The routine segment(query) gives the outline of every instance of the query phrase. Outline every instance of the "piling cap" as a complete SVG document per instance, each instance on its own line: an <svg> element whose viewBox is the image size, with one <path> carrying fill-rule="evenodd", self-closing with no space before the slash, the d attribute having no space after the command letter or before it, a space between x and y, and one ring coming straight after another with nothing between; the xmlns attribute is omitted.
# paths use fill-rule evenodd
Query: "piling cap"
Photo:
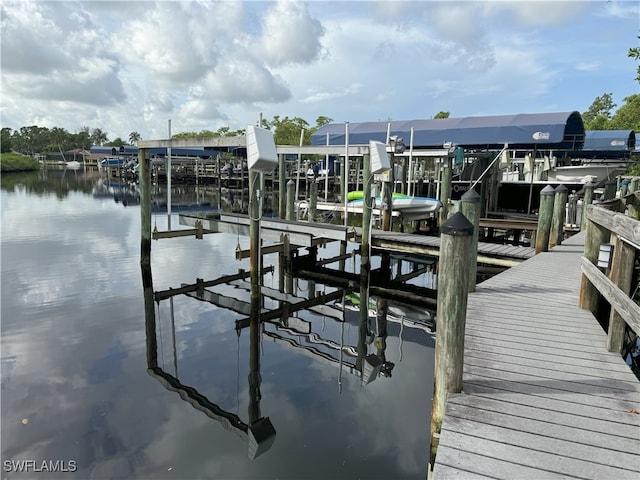
<svg viewBox="0 0 640 480"><path fill-rule="evenodd" d="M470 203L480 203L481 198L479 194L477 193L475 189L470 189L462 195L461 199L463 202Z"/></svg>
<svg viewBox="0 0 640 480"><path fill-rule="evenodd" d="M544 187L540 193L541 196L554 195L555 195L556 191L551 185L548 185Z"/></svg>
<svg viewBox="0 0 640 480"><path fill-rule="evenodd" d="M568 188L562 184L561 184L555 189L555 193L566 193L568 192Z"/></svg>
<svg viewBox="0 0 640 480"><path fill-rule="evenodd" d="M443 223L440 228L442 234L450 235L455 236L470 236L473 234L474 228L473 224L460 212L457 212Z"/></svg>

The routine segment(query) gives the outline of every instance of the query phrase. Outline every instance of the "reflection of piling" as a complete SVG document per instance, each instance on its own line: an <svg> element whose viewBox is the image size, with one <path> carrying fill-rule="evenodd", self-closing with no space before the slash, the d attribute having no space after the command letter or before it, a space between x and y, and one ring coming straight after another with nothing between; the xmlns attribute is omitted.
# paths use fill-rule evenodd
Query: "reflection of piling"
<svg viewBox="0 0 640 480"><path fill-rule="evenodd" d="M157 359L157 343L156 330L155 309L153 287L151 265L142 263L141 267L143 286L145 317L146 348L147 358L147 368L155 368L158 366Z"/></svg>
<svg viewBox="0 0 640 480"><path fill-rule="evenodd" d="M535 252L536 254L548 251L550 231L554 207L555 190L551 185L547 185L540 193L540 205L538 217L538 222L536 235Z"/></svg>
<svg viewBox="0 0 640 480"><path fill-rule="evenodd" d="M470 260L469 285L469 292L474 292L476 288L477 262L477 250L479 231L480 209L481 208L480 201L481 198L475 189L470 189L461 196L461 212L470 222L473 226L472 245L470 252L471 255Z"/></svg>
<svg viewBox="0 0 640 480"><path fill-rule="evenodd" d="M439 268L438 277L436 345L435 354L434 390L431 422L431 444L430 465L434 464L444 414L447 394L462 392L464 340L469 279L469 269L474 227L462 213L458 212L442 224Z"/></svg>
<svg viewBox="0 0 640 480"><path fill-rule="evenodd" d="M559 185L555 190L555 195L553 212L550 230L549 243L548 248L551 248L562 243L564 231L565 210L568 197L568 189L563 185Z"/></svg>
<svg viewBox="0 0 640 480"><path fill-rule="evenodd" d="M368 285L369 277L369 269L365 264L361 264L360 279L359 327L356 367L363 375L364 361L367 352L367 340L369 333Z"/></svg>

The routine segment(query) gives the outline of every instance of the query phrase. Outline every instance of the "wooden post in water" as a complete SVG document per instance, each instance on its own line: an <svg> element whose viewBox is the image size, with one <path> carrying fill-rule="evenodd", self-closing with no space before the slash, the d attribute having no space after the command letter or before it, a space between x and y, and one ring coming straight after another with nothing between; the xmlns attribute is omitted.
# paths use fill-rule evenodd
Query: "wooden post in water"
<svg viewBox="0 0 640 480"><path fill-rule="evenodd" d="M469 267L474 227L462 213L458 212L443 223L441 227L441 240L438 279L437 309L438 315L435 354L434 391L431 421L431 445L430 464L434 465L445 408L448 393L458 393L462 391L463 381L463 357L468 288L470 271Z"/></svg>
<svg viewBox="0 0 640 480"><path fill-rule="evenodd" d="M470 222L473 226L472 245L470 251L471 255L470 259L469 286L468 293L475 292L476 288L477 264L477 250L479 231L480 209L481 209L480 200L481 198L475 189L470 189L462 195L460 204L461 208L461 212Z"/></svg>
<svg viewBox="0 0 640 480"><path fill-rule="evenodd" d="M611 180L605 184L604 192L601 200L604 201L614 199L616 195L617 185L617 180L613 179Z"/></svg>
<svg viewBox="0 0 640 480"><path fill-rule="evenodd" d="M629 295L631 290L635 253L634 247L619 239L617 235L611 235L613 247L613 256L611 269L609 277L623 292ZM626 323L617 311L612 307L609 320L607 349L612 352L621 353L623 348Z"/></svg>
<svg viewBox="0 0 640 480"><path fill-rule="evenodd" d="M557 245L561 244L563 239L567 200L568 196L568 189L562 184L555 189L555 197L550 232L548 248L552 248Z"/></svg>
<svg viewBox="0 0 640 480"><path fill-rule="evenodd" d="M589 183L584 186L584 197L582 211L582 215L580 227L581 231L586 229L587 219L587 209L588 205L592 204L593 200L594 192L595 185L593 183Z"/></svg>
<svg viewBox="0 0 640 480"><path fill-rule="evenodd" d="M452 180L451 157L447 156L443 161L441 173L440 201L442 202L442 206L440 210L439 224L442 225L446 220L448 216L449 201L451 190Z"/></svg>
<svg viewBox="0 0 640 480"><path fill-rule="evenodd" d="M286 220L296 220L295 197L295 183L292 179L287 182L286 186L287 190L286 197L287 202L286 209Z"/></svg>
<svg viewBox="0 0 640 480"><path fill-rule="evenodd" d="M151 185L150 162L148 153L148 149L140 148L138 152L139 175L141 223L141 257L140 259L141 265L150 265L152 225L151 202Z"/></svg>
<svg viewBox="0 0 640 480"><path fill-rule="evenodd" d="M370 174L371 168L370 155L365 155L363 158L363 197L362 220L361 259L361 263L363 267L369 269L370 267L370 256L369 252L370 248L371 222L372 211L371 206L372 201L371 194L371 185Z"/></svg>
<svg viewBox="0 0 640 480"><path fill-rule="evenodd" d="M610 235L609 230L588 219L587 220L585 236L584 257L592 263L596 264L598 258L600 245L608 240ZM584 274L582 274L581 281L581 286L579 296L579 308L590 310L592 313L597 311L598 307L599 299L600 294L596 287L592 284ZM586 207L589 212L595 207L592 204Z"/></svg>
<svg viewBox="0 0 640 480"><path fill-rule="evenodd" d="M259 180L260 178L260 173L252 170L249 173L249 194L250 240L250 274L252 289L252 293L255 288L259 288L260 282L261 259L260 250L260 216L261 218L260 203L261 188Z"/></svg>
<svg viewBox="0 0 640 480"><path fill-rule="evenodd" d="M536 235L535 254L548 251L550 231L554 207L555 190L551 185L547 185L540 193L540 205L538 217L538 225Z"/></svg>
<svg viewBox="0 0 640 480"><path fill-rule="evenodd" d="M310 186L309 203L308 222L315 222L317 211L318 184L316 180L312 180Z"/></svg>
<svg viewBox="0 0 640 480"><path fill-rule="evenodd" d="M622 198L626 196L628 189L628 182L624 181L620 183L620 189L619 187L620 194L620 198Z"/></svg>
<svg viewBox="0 0 640 480"><path fill-rule="evenodd" d="M279 206L278 211L280 219L285 219L286 217L287 185L286 171L285 158L284 154L278 154L278 168L279 202Z"/></svg>

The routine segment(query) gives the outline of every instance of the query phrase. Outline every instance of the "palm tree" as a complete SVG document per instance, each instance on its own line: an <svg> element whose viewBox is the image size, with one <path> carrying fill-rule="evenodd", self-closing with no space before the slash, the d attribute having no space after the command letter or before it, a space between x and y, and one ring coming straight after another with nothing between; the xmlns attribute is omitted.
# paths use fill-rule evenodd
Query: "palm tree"
<svg viewBox="0 0 640 480"><path fill-rule="evenodd" d="M101 146L102 145L108 141L108 137L106 133L105 133L99 128L95 128L92 130L91 137L92 143L95 145Z"/></svg>
<svg viewBox="0 0 640 480"><path fill-rule="evenodd" d="M136 143L142 139L141 135L137 132L136 131L132 131L129 136L129 141L131 145L138 144Z"/></svg>

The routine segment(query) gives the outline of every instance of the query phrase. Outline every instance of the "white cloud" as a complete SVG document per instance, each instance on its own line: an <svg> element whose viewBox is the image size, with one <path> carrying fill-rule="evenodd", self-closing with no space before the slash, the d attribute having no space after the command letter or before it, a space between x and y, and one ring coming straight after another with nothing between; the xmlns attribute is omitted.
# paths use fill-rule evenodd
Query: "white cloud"
<svg viewBox="0 0 640 480"><path fill-rule="evenodd" d="M274 66L279 66L291 63L309 63L317 58L321 51L320 39L324 33L324 29L319 21L311 17L304 3L287 0L280 0L271 8L267 12L262 21L262 33L257 42L257 50L261 53L267 64Z"/></svg>

